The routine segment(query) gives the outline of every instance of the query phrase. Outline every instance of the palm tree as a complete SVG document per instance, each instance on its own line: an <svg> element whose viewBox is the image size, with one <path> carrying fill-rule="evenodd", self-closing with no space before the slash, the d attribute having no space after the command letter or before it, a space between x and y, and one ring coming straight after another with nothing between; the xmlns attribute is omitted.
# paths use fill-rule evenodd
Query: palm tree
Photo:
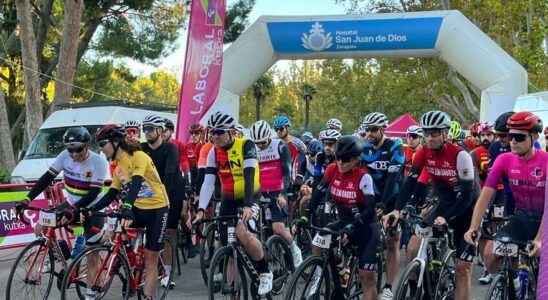
<svg viewBox="0 0 548 300"><path fill-rule="evenodd" d="M264 102L267 96L271 95L273 91L273 81L271 75L267 74L263 74L251 87L256 101L256 121L260 120L260 110L261 102Z"/></svg>
<svg viewBox="0 0 548 300"><path fill-rule="evenodd" d="M305 102L305 130L308 130L309 120L309 106L310 100L312 100L314 95L317 93L316 89L313 85L306 83L304 83L301 87L301 94L302 98Z"/></svg>

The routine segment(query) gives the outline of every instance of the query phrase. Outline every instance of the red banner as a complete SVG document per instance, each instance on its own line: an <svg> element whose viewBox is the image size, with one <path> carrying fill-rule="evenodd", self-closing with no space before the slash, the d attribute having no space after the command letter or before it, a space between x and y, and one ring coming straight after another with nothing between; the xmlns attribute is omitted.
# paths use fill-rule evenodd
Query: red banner
<svg viewBox="0 0 548 300"><path fill-rule="evenodd" d="M179 107L176 138L186 144L189 138L188 129L190 125L199 121L213 104L219 92L222 66L225 12L226 0L192 0L184 70L181 89Z"/></svg>

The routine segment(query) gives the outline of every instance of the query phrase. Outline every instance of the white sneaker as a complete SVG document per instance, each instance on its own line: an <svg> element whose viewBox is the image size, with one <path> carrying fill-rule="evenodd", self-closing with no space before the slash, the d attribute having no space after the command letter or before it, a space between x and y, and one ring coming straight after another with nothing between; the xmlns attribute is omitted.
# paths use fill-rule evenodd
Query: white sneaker
<svg viewBox="0 0 548 300"><path fill-rule="evenodd" d="M303 260L302 259L302 255L301 251L297 246L297 248L292 250L292 255L294 267L295 268L299 267Z"/></svg>
<svg viewBox="0 0 548 300"><path fill-rule="evenodd" d="M382 291L381 300L391 300L393 299L393 295L392 291L388 288L384 288Z"/></svg>
<svg viewBox="0 0 548 300"><path fill-rule="evenodd" d="M169 277L165 276L167 277L162 278L161 281L161 286L163 287L167 287L169 283L169 288L171 289L175 287L175 283L173 281L169 281Z"/></svg>
<svg viewBox="0 0 548 300"><path fill-rule="evenodd" d="M259 280L260 284L258 288L258 294L261 296L268 294L272 289L273 275L272 271L267 273L261 273L259 276Z"/></svg>
<svg viewBox="0 0 548 300"><path fill-rule="evenodd" d="M493 276L488 272L485 272L484 276L481 277L477 280L482 284L488 284L493 280Z"/></svg>
<svg viewBox="0 0 548 300"><path fill-rule="evenodd" d="M97 292L93 291L90 289L86 289L86 296L85 300L95 300L97 297Z"/></svg>

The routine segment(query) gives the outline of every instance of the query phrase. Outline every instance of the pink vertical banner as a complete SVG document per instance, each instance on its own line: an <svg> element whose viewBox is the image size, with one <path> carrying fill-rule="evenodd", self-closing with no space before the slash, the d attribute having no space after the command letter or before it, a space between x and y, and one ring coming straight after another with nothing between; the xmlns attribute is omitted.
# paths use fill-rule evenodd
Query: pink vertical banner
<svg viewBox="0 0 548 300"><path fill-rule="evenodd" d="M225 9L226 4L225 0L192 0L184 68L179 105L176 137L179 141L187 143L189 138L188 129L190 125L199 121L213 104L219 92L222 67Z"/></svg>

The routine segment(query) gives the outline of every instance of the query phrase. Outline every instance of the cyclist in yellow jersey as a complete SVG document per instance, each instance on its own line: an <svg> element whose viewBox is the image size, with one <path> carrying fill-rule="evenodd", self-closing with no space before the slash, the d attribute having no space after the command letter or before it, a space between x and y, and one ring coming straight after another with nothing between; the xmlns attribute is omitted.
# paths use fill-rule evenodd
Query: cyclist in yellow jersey
<svg viewBox="0 0 548 300"><path fill-rule="evenodd" d="M260 197L259 172L256 149L254 143L250 140L236 137L234 126L236 125L234 118L229 115L218 112L212 115L208 122L208 126L212 141L215 146L209 152L204 180L200 193L199 209L194 224L202 218L213 193L215 178L218 174L221 182L221 200L220 215L236 215L239 208L243 208L243 217L238 223L235 231L237 238L251 258L256 262L260 283L258 290L258 295L264 295L270 292L272 288L273 273L269 271L263 252L261 243L256 236L249 232L244 224L252 217L253 213L251 208L255 200ZM222 244L227 244L227 235L226 224L219 229Z"/></svg>
<svg viewBox="0 0 548 300"><path fill-rule="evenodd" d="M140 150L140 144L127 142L125 129L122 125L112 124L107 124L96 133L96 140L108 159L115 158L118 162L113 174L113 182L107 194L95 204L89 207L89 211L97 211L106 207L113 201L120 192L127 193L121 208L123 216L121 222L124 227L146 228L145 258L146 280L144 289L145 299L152 299L152 295L156 294L158 273L157 268L160 252L163 247L163 242L168 216L168 207L167 194L159 175L150 157Z"/></svg>

